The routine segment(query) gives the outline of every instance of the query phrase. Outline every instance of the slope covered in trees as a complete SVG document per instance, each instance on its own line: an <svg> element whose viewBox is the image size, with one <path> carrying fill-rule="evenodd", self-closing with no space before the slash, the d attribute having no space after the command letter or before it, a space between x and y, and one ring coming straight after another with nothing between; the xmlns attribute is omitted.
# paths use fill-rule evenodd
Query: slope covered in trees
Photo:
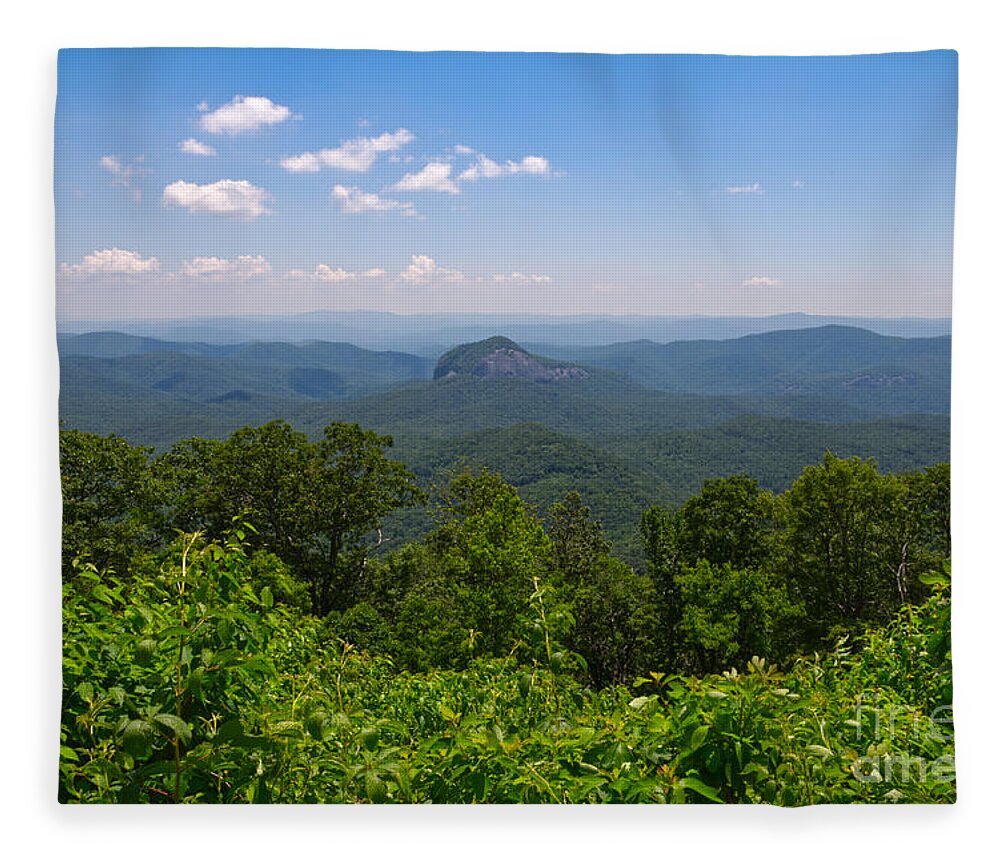
<svg viewBox="0 0 1000 860"><path fill-rule="evenodd" d="M950 550L948 419L945 341L901 342L847 329L710 344L622 344L580 356L539 357L502 338L467 344L442 357L436 380L431 359L327 343L189 344L110 334L63 338L60 449L63 482L64 676L60 798L73 802L427 802L951 802L954 798L948 581Z"/></svg>
<svg viewBox="0 0 1000 860"><path fill-rule="evenodd" d="M632 342L597 348L539 347L531 355L508 338L496 337L450 349L435 363L430 359L399 352L373 352L343 343L249 343L224 345L155 340L110 332L61 336L61 415L69 426L96 432L114 432L136 443L162 448L190 435L221 438L241 426L283 418L317 437L331 420L354 421L392 435L452 436L464 432L535 422L574 436L649 433L706 427L749 414L838 424L913 413L947 413L950 384L950 338L891 338L858 329L833 326L802 331L783 331L726 341ZM546 350L571 359L575 364L543 357Z"/></svg>
<svg viewBox="0 0 1000 860"><path fill-rule="evenodd" d="M838 399L860 402L880 400L883 410L913 411L918 402L920 411L945 412L949 410L951 337L917 338L890 337L847 326L825 326L809 329L775 331L729 340L676 341L668 344L638 341L589 348L555 347L550 350L555 355L622 373L635 383L658 390L705 394L821 394Z"/></svg>
<svg viewBox="0 0 1000 860"><path fill-rule="evenodd" d="M490 801L666 800L797 803L852 800L949 801L954 795L946 570L950 554L948 465L894 475L880 473L872 461L828 455L803 470L787 491L775 495L747 476L717 477L682 504L652 504L639 517L645 560L639 570L616 557L601 525L576 491L539 513L495 472L458 473L432 505L433 530L421 539L378 553L386 515L426 501L412 473L388 456L391 440L354 425L331 423L317 442L278 421L219 441L189 440L153 459L121 440L72 431L61 432L64 503L64 702L61 795L65 800ZM912 722L912 731L880 737L879 710L890 707Z"/></svg>

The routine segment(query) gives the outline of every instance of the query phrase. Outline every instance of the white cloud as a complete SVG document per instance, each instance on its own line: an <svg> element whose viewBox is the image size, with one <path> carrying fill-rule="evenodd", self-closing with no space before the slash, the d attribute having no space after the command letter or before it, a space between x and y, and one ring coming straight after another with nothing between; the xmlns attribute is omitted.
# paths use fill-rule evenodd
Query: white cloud
<svg viewBox="0 0 1000 860"><path fill-rule="evenodd" d="M290 172L316 172L323 166L331 168L359 172L365 172L373 165L379 154L396 151L414 139L413 134L404 127L392 133L387 132L377 137L359 137L342 143L339 147L304 153L282 159L281 166Z"/></svg>
<svg viewBox="0 0 1000 860"><path fill-rule="evenodd" d="M423 284L437 281L454 282L464 280L466 276L461 271L448 269L440 266L431 258L425 255L412 255L410 265L399 276L402 281L418 284Z"/></svg>
<svg viewBox="0 0 1000 860"><path fill-rule="evenodd" d="M792 187L797 189L801 189L805 187L804 182L800 180L794 180L792 183Z"/></svg>
<svg viewBox="0 0 1000 860"><path fill-rule="evenodd" d="M503 175L505 169L501 165L482 155L480 155L477 163L469 167L460 174L458 178L463 181L474 181L480 178L493 178Z"/></svg>
<svg viewBox="0 0 1000 860"><path fill-rule="evenodd" d="M197 111L203 113L210 111L210 106L207 101L203 100L196 106Z"/></svg>
<svg viewBox="0 0 1000 860"><path fill-rule="evenodd" d="M268 212L264 204L270 196L266 190L255 186L245 180L223 179L211 184L199 185L180 180L167 186L163 190L162 202L164 206L174 206L186 209L191 212L209 214L246 220L251 220Z"/></svg>
<svg viewBox="0 0 1000 860"><path fill-rule="evenodd" d="M201 156L213 156L217 155L216 150L211 146L201 142L194 138L189 138L177 144L179 150L184 153Z"/></svg>
<svg viewBox="0 0 1000 860"><path fill-rule="evenodd" d="M518 272L514 272L509 274L497 274L493 276L494 282L501 283L526 283L535 284L550 283L552 280L551 276L534 274L526 274Z"/></svg>
<svg viewBox="0 0 1000 860"><path fill-rule="evenodd" d="M286 170L293 173L310 172L319 172L321 168L320 159L315 153L306 152L296 156L287 157L281 160L280 165Z"/></svg>
<svg viewBox="0 0 1000 860"><path fill-rule="evenodd" d="M181 271L185 276L214 279L246 279L266 275L271 272L270 263L262 256L256 256L244 255L231 260L214 257L197 257L183 263Z"/></svg>
<svg viewBox="0 0 1000 860"><path fill-rule="evenodd" d="M333 269L325 264L319 264L314 271L313 278L318 281L335 283L350 280L354 280L358 273L347 271L340 267Z"/></svg>
<svg viewBox="0 0 1000 860"><path fill-rule="evenodd" d="M525 156L522 160L519 165L511 165L508 162L508 168L513 172L520 172L539 175L548 173L550 169L549 161L545 158L540 156Z"/></svg>
<svg viewBox="0 0 1000 860"><path fill-rule="evenodd" d="M731 194L762 194L765 192L761 187L759 182L755 181L752 185L746 186L727 186L726 191Z"/></svg>
<svg viewBox="0 0 1000 860"><path fill-rule="evenodd" d="M266 97L258 96L245 97L237 95L228 103L210 112L204 112L200 120L200 126L204 131L214 134L227 134L234 135L258 130L263 127L280 123L292 116L289 107L276 104Z"/></svg>
<svg viewBox="0 0 1000 860"><path fill-rule="evenodd" d="M101 158L100 163L103 168L113 176L113 183L126 184L131 175L131 170L123 166L118 156L112 155L106 155Z"/></svg>
<svg viewBox="0 0 1000 860"><path fill-rule="evenodd" d="M133 275L153 273L159 270L159 262L156 257L143 258L138 253L116 248L97 250L84 257L81 262L72 264L62 263L60 269L61 274L68 276L83 277L102 274L119 275Z"/></svg>
<svg viewBox="0 0 1000 860"><path fill-rule="evenodd" d="M780 280L762 276L754 276L743 282L743 286L748 287L755 287L759 286L770 287L780 286Z"/></svg>
<svg viewBox="0 0 1000 860"><path fill-rule="evenodd" d="M476 154L476 150L470 147L460 144L456 144L453 148L454 152L458 154Z"/></svg>
<svg viewBox="0 0 1000 860"><path fill-rule="evenodd" d="M147 174L151 171L142 167L144 156L137 156L125 165L117 155L106 155L99 160L103 169L111 175L111 185L115 187L132 188L132 197L135 202L141 202L142 193L140 189L132 185L133 178Z"/></svg>
<svg viewBox="0 0 1000 860"><path fill-rule="evenodd" d="M337 185L332 190L331 195L332 199L340 203L342 214L361 214L371 212L378 212L397 211L406 216L417 215L412 203L399 201L381 197L377 194L364 191L360 188Z"/></svg>
<svg viewBox="0 0 1000 860"><path fill-rule="evenodd" d="M384 269L374 268L361 272L348 271L340 267L334 268L322 263L317 265L312 272L296 269L291 270L287 273L287 277L299 279L305 279L325 283L338 283L355 280L361 278L375 279L384 277L386 273Z"/></svg>
<svg viewBox="0 0 1000 860"><path fill-rule="evenodd" d="M443 162L430 162L416 174L407 174L395 184L392 188L399 191L432 191L456 194L460 193L459 188L450 177L451 171L451 165Z"/></svg>
<svg viewBox="0 0 1000 860"><path fill-rule="evenodd" d="M482 178L493 178L521 173L539 175L546 175L550 173L551 169L549 161L541 156L525 156L518 162L511 161L501 164L485 156L480 154L477 161L461 173L457 178L462 181L475 181Z"/></svg>

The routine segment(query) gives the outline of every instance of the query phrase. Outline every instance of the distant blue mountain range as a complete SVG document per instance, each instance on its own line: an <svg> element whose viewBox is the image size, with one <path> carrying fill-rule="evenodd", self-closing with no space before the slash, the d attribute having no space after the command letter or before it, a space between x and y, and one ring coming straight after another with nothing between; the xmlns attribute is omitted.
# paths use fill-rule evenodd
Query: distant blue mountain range
<svg viewBox="0 0 1000 860"><path fill-rule="evenodd" d="M911 338L950 335L951 319L836 317L801 314L788 314L758 317L658 316L552 316L501 314L454 314L406 315L369 311L319 311L295 316L258 316L119 321L59 322L57 331L67 334L110 330L160 340L228 344L262 341L296 342L314 340L349 343L370 350L397 350L436 358L457 344L479 341L499 333L521 344L597 346L640 340L664 343L681 340L722 340L774 331L835 325L866 329L877 334Z"/></svg>

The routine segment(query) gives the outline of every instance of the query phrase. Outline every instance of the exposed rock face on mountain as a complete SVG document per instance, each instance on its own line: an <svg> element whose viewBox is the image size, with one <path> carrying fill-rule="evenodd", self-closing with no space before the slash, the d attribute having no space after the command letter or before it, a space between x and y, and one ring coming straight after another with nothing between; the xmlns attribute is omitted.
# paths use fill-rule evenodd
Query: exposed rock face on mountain
<svg viewBox="0 0 1000 860"><path fill-rule="evenodd" d="M883 373L879 374L860 374L843 381L842 385L846 388L878 388L910 384L914 382L914 375L910 373L898 373L894 374Z"/></svg>
<svg viewBox="0 0 1000 860"><path fill-rule="evenodd" d="M445 353L438 362L434 372L434 379L443 379L459 376L471 376L487 379L516 377L536 382L547 383L570 379L585 379L590 375L588 371L575 365L532 356L511 340L498 336L470 344L463 344Z"/></svg>

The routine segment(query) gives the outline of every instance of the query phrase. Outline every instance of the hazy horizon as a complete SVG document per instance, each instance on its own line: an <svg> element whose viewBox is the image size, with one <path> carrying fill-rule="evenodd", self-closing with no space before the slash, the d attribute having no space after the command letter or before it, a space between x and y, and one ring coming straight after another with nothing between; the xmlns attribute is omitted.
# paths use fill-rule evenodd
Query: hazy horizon
<svg viewBox="0 0 1000 860"><path fill-rule="evenodd" d="M131 324L224 320L259 319L263 320L290 319L322 315L343 316L381 315L409 319L440 318L484 318L489 319L506 318L574 321L665 320L734 320L747 319L762 320L801 317L816 319L849 319L862 320L950 322L953 315L875 315L832 313L827 314L792 311L780 313L742 314L717 313L655 314L574 313L570 314L468 311L407 312L366 309L339 310L319 308L312 310L289 314L273 313L243 313L162 317L127 317L80 319L56 319L57 327L70 327L75 325L124 323Z"/></svg>
<svg viewBox="0 0 1000 860"><path fill-rule="evenodd" d="M951 334L951 318L882 318L789 314L765 316L647 316L448 313L406 315L364 311L346 312L319 311L293 316L262 316L196 317L157 320L65 322L56 326L60 336L117 332L156 340L224 344L247 342L296 342L319 341L350 343L366 349L433 355L452 345L479 341L498 334L545 351L544 346L599 345L639 341L666 342L702 340L728 340L755 334L835 325L862 328L886 336L917 338L938 337Z"/></svg>

